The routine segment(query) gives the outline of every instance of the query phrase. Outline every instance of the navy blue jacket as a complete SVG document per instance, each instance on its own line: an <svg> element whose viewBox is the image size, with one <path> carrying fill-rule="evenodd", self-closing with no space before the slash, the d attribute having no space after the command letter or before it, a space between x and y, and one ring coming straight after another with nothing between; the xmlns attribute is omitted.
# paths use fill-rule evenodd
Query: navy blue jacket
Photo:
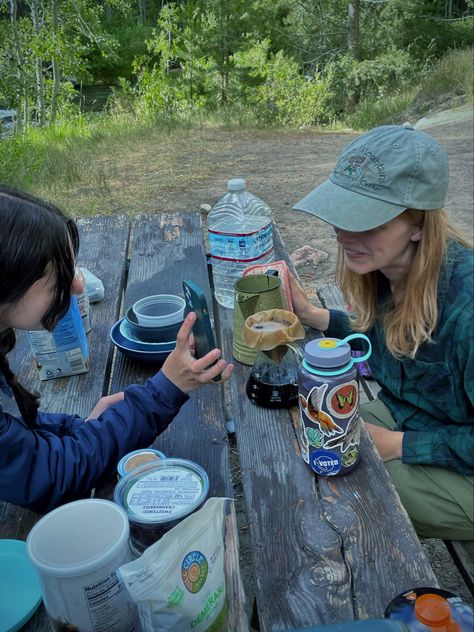
<svg viewBox="0 0 474 632"><path fill-rule="evenodd" d="M22 421L4 412L0 404L0 499L40 512L46 512L61 504L89 495L93 488L102 484L113 474L121 457L133 450L149 446L159 434L165 430L188 397L160 372L143 384L129 386L125 391L125 400L112 405L97 418L87 421L77 416L64 414L38 413L38 428L32 429L26 427ZM0 386L3 393L8 393L8 389L0 372Z"/></svg>

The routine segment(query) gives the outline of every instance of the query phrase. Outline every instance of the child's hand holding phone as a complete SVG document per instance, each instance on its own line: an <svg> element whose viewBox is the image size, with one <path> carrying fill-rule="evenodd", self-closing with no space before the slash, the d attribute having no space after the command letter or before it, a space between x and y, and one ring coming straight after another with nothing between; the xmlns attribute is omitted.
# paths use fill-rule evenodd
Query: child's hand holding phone
<svg viewBox="0 0 474 632"><path fill-rule="evenodd" d="M214 381L224 382L228 380L235 366L220 358L222 352L216 347L199 359L192 354L191 335L197 319L196 313L192 312L187 315L178 334L176 347L163 364L162 371L166 377L185 393L191 392L204 384Z"/></svg>

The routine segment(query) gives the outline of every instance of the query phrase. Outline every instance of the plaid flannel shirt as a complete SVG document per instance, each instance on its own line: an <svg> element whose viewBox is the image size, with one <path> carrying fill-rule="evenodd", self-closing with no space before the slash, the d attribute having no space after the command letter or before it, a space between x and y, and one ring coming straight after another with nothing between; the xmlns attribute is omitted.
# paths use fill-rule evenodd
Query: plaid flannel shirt
<svg viewBox="0 0 474 632"><path fill-rule="evenodd" d="M373 350L369 362L373 376L381 386L379 397L390 410L399 430L404 432L402 459L403 463L432 465L449 468L464 474L474 474L474 251L454 242L448 246L446 261L441 272L438 288L438 303L439 313L438 324L430 342L421 346L415 359L406 358L396 359L387 349L381 324L377 322L366 334L371 341ZM327 334L341 339L351 332L350 319L344 312L330 309L330 322ZM388 282L379 293L379 303L382 308L389 295Z"/></svg>

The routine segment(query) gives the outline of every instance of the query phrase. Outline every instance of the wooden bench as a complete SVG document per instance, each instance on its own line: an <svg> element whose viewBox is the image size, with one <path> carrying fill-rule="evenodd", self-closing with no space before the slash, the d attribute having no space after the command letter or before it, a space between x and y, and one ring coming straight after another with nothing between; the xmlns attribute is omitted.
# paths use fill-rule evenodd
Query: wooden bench
<svg viewBox="0 0 474 632"><path fill-rule="evenodd" d="M474 541L460 541L444 540L445 545L458 569L470 592L474 595ZM317 295L323 307L330 309L336 309L345 311L346 307L340 290L334 284L327 284L320 287L316 290ZM374 400L380 388L378 384L375 380L368 380L361 378L360 382L368 400Z"/></svg>
<svg viewBox="0 0 474 632"><path fill-rule="evenodd" d="M191 278L203 288L212 305L199 213L174 213L139 217L132 223L126 216L95 217L79 221L81 244L79 264L89 269L103 281L105 288L105 300L93 305L93 328L89 335L91 353L90 370L86 374L43 382L39 380L25 335L21 334L10 362L23 382L41 393L41 409L53 412L76 413L85 417L102 395L122 390L130 383L141 383L158 370L158 366L140 363L125 357L110 344L109 330L118 318L135 300L146 295L160 293L182 293L182 279ZM167 455L189 459L202 465L209 475L210 485L209 496L233 497L229 443L227 434L223 388L209 385L193 393L171 425L153 444ZM229 529L226 547L226 573L231 622L235 629L248 631L248 624L239 566L240 561L235 512L233 507L227 521ZM0 501L0 538L24 539L41 515ZM45 610L42 605L31 620L22 628L25 632L50 630ZM110 499L115 483L96 490L96 496ZM18 415L14 403L6 397L2 399L3 409Z"/></svg>

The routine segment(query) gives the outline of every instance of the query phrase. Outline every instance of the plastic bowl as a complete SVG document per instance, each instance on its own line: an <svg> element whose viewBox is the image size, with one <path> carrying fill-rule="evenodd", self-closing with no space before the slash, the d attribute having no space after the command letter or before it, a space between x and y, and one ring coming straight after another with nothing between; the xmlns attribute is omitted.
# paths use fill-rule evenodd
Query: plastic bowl
<svg viewBox="0 0 474 632"><path fill-rule="evenodd" d="M183 322L183 317L174 323L166 325L161 325L153 327L146 327L139 324L137 317L132 307L127 310L125 317L125 322L126 328L122 327L122 335L135 342L155 343L176 341L177 334Z"/></svg>
<svg viewBox="0 0 474 632"><path fill-rule="evenodd" d="M183 320L185 305L185 300L180 296L168 294L160 294L142 298L135 303L132 308L139 325L143 327L159 328L169 325L173 325Z"/></svg>

